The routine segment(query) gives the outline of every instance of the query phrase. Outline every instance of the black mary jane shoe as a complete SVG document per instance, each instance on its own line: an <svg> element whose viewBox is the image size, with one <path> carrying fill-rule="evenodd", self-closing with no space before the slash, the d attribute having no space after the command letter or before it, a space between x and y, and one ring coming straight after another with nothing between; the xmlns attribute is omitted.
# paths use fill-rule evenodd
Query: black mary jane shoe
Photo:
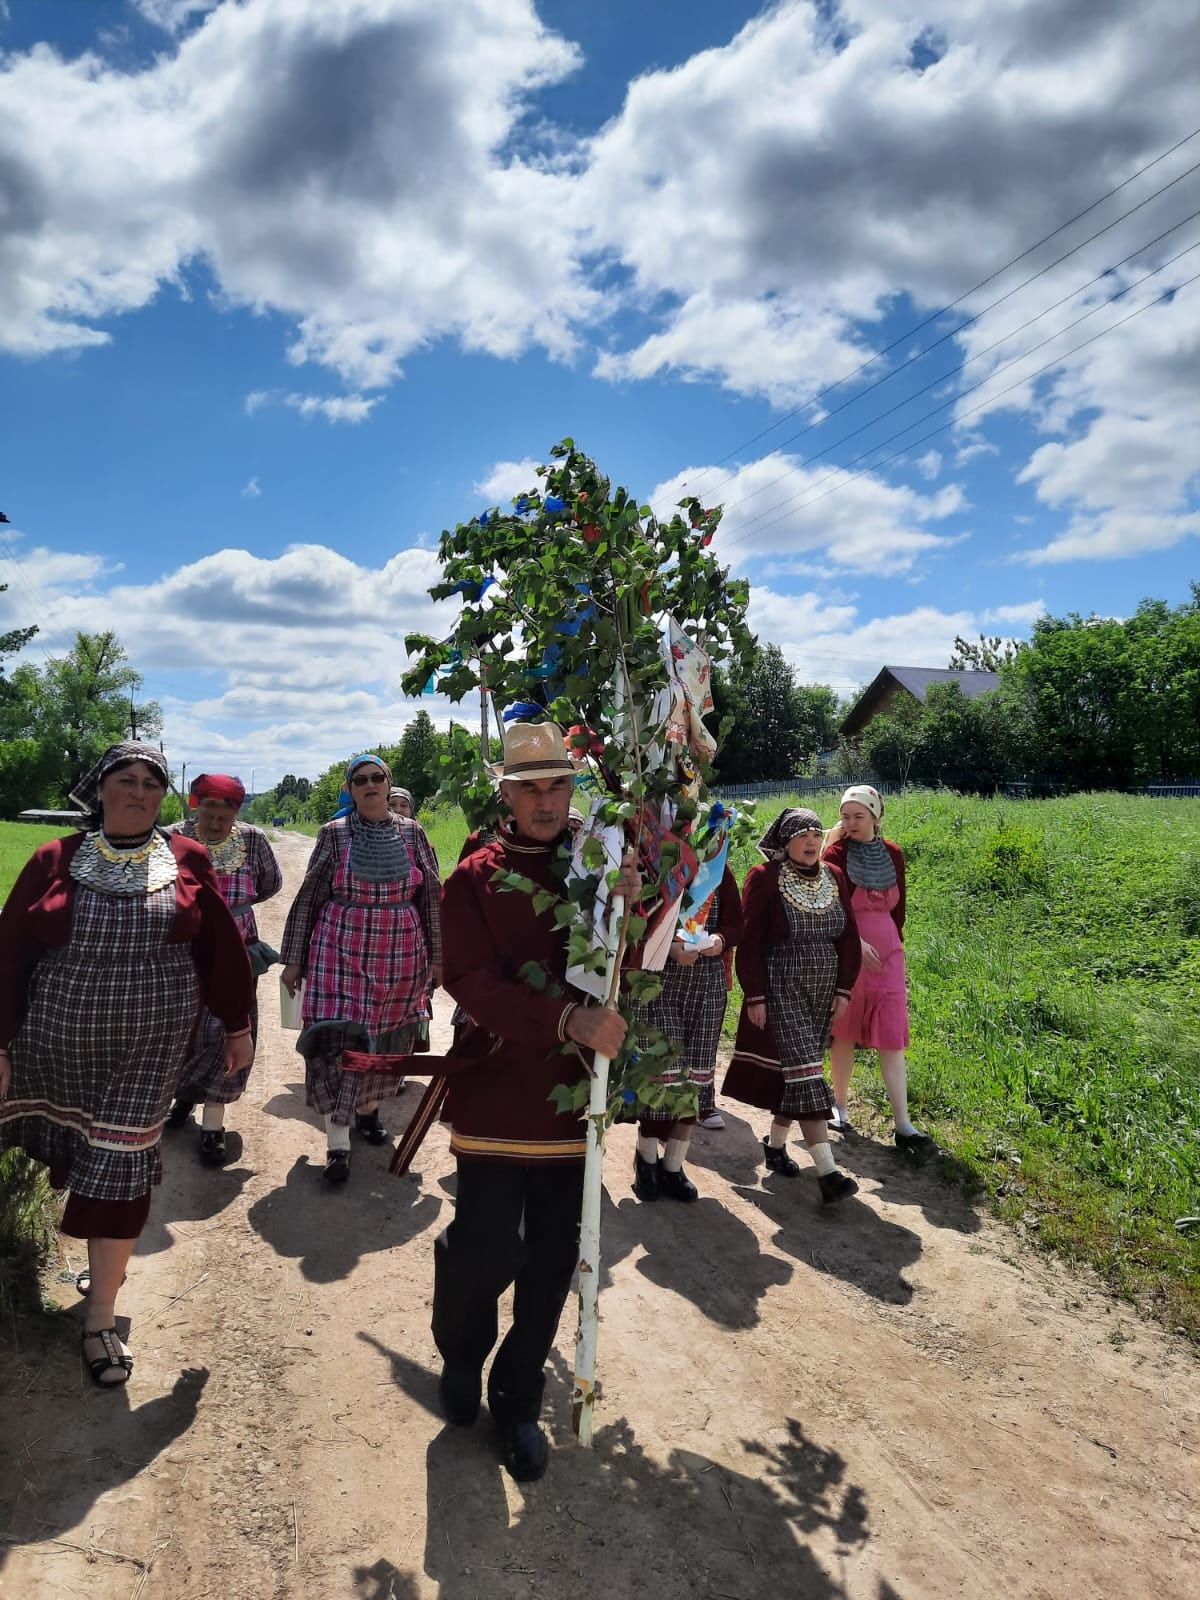
<svg viewBox="0 0 1200 1600"><path fill-rule="evenodd" d="M472 1427L476 1421L481 1407L482 1388L481 1374L476 1371L447 1366L443 1368L439 1383L439 1390L443 1413L447 1422L456 1427Z"/></svg>
<svg viewBox="0 0 1200 1600"><path fill-rule="evenodd" d="M130 1380L134 1364L132 1355L121 1351L117 1329L113 1327L96 1330L85 1330L81 1337L81 1350L88 1340L95 1340L99 1342L104 1353L95 1359L83 1358L93 1382L97 1387L119 1389ZM124 1373L120 1378L106 1379L105 1375L114 1372Z"/></svg>
<svg viewBox="0 0 1200 1600"><path fill-rule="evenodd" d="M323 1175L326 1182L333 1184L342 1184L348 1180L350 1172L350 1151L345 1149L332 1149L327 1151L327 1155Z"/></svg>
<svg viewBox="0 0 1200 1600"><path fill-rule="evenodd" d="M501 1425L503 1465L516 1482L534 1482L545 1474L548 1465L549 1451L547 1438L537 1422L519 1422Z"/></svg>
<svg viewBox="0 0 1200 1600"><path fill-rule="evenodd" d="M831 1173L817 1176L823 1204L834 1204L858 1192L858 1183L846 1174L838 1171Z"/></svg>
<svg viewBox="0 0 1200 1600"><path fill-rule="evenodd" d="M377 1146L388 1142L390 1134L380 1123L378 1107L366 1114L355 1114L355 1130L367 1143Z"/></svg>
<svg viewBox="0 0 1200 1600"><path fill-rule="evenodd" d="M635 1152L635 1171L633 1191L640 1200L648 1202L657 1201L660 1191L660 1181L661 1163L648 1161Z"/></svg>
<svg viewBox="0 0 1200 1600"><path fill-rule="evenodd" d="M658 1194L682 1202L689 1203L697 1201L699 1197L698 1189L682 1169L675 1171L668 1170L660 1161L657 1176Z"/></svg>
<svg viewBox="0 0 1200 1600"><path fill-rule="evenodd" d="M219 1166L224 1164L227 1152L226 1148L225 1129L201 1130L199 1144L199 1158L202 1164L209 1166Z"/></svg>
<svg viewBox="0 0 1200 1600"><path fill-rule="evenodd" d="M165 1128L173 1131L184 1127L191 1121L195 1107L195 1102L182 1099L175 1099L165 1120Z"/></svg>
<svg viewBox="0 0 1200 1600"><path fill-rule="evenodd" d="M800 1170L799 1166L788 1154L785 1147L772 1147L767 1137L762 1140L765 1164L769 1170L779 1175L791 1178L797 1176Z"/></svg>

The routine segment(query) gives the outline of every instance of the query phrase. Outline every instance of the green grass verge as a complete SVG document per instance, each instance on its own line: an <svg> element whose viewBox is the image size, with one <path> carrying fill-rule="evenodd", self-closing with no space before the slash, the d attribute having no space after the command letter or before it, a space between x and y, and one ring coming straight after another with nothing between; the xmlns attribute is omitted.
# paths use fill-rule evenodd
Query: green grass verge
<svg viewBox="0 0 1200 1600"><path fill-rule="evenodd" d="M0 1152L0 1308L6 1308L14 1302L37 1303L37 1269L53 1236L57 1206L44 1169L17 1151ZM14 823L0 823L0 899L4 898L34 849L39 845L68 831Z"/></svg>

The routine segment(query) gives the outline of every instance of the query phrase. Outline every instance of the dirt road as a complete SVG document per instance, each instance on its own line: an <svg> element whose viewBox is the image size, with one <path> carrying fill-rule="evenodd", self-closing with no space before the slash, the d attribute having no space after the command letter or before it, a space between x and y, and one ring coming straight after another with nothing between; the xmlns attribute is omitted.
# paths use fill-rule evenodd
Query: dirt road
<svg viewBox="0 0 1200 1600"><path fill-rule="evenodd" d="M1180 1600L1200 1594L1200 1380L1191 1354L1082 1281L1048 1264L929 1175L904 1171L885 1147L853 1139L841 1151L862 1192L834 1214L821 1214L811 1174L763 1182L755 1123L728 1114L726 1132L699 1135L691 1169L703 1195L697 1206L638 1206L629 1191L633 1132L619 1128L610 1139L601 1354L603 1397L595 1451L576 1450L568 1425L574 1306L565 1315L547 1399L555 1446L548 1478L522 1491L499 1470L485 1419L470 1433L445 1428L436 1411L436 1358L429 1332L433 1239L452 1214L453 1170L443 1129L434 1129L409 1180L387 1176L388 1151L358 1146L347 1190L330 1192L319 1178L324 1143L305 1107L293 1036L279 1031L274 975L262 984L263 1038L247 1097L230 1114L232 1160L215 1175L195 1162L195 1132L168 1136L163 1183L123 1301L138 1369L128 1391L99 1394L79 1371L78 1304L67 1280L55 1286L66 1312L39 1334L4 1330L0 1363L0 1597L135 1600L306 1596L390 1600L563 1600L710 1597L738 1600L933 1600L951 1596L1032 1600ZM287 835L278 844L288 887L261 920L275 942L310 843ZM413 1088L388 1116L394 1129L415 1109Z"/></svg>

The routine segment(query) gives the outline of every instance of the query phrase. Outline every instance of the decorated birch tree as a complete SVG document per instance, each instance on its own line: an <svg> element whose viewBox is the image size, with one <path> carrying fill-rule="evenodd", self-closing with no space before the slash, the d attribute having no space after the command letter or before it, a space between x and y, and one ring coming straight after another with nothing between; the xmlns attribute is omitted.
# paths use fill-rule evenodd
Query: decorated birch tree
<svg viewBox="0 0 1200 1600"><path fill-rule="evenodd" d="M533 894L536 909L566 930L571 980L623 1013L631 1024L625 1046L612 1063L597 1059L591 1079L555 1091L561 1109L587 1116L588 1148L580 1260L580 1336L576 1362L575 1417L581 1443L590 1441L593 1411L602 1151L605 1130L616 1116L663 1105L684 1117L695 1109L695 1091L669 1088L658 1081L675 1051L670 1041L651 1034L637 1013L661 988L650 947L668 943L701 865L728 836L730 815L707 795L706 778L721 735L705 727L709 663L744 661L754 644L744 620L749 587L721 567L710 549L722 512L688 498L665 520L606 478L569 437L554 447L535 484L506 510L494 506L442 535L438 552L444 576L430 595L462 602L454 627L441 639L414 634L405 641L415 663L404 679L405 692L419 695L432 681L454 701L484 694L502 721L551 719L566 729L579 766L578 804L590 813L589 828L573 853L561 848L561 895L550 894L515 872L499 874L501 889ZM501 804L478 740L458 726L443 756L441 798L460 804L473 827L497 821ZM636 848L645 886L638 906L606 904L621 847ZM535 988L546 987L546 972L531 962L521 976Z"/></svg>

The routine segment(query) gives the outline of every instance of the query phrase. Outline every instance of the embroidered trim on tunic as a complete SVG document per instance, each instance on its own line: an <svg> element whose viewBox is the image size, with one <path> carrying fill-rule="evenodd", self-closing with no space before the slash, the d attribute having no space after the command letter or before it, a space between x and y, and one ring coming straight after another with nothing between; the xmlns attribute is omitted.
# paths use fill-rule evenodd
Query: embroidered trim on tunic
<svg viewBox="0 0 1200 1600"><path fill-rule="evenodd" d="M394 817L389 816L379 821L368 821L356 815L351 819L350 868L355 875L371 883L404 882L411 874L411 858L400 829Z"/></svg>
<svg viewBox="0 0 1200 1600"><path fill-rule="evenodd" d="M847 875L854 885L865 889L885 891L897 885L897 876L894 862L883 840L877 837L869 842L847 839Z"/></svg>
<svg viewBox="0 0 1200 1600"><path fill-rule="evenodd" d="M791 862L786 862L780 874L779 886L782 896L800 911L815 915L823 915L829 910L837 897L836 887L831 874L822 866L814 879L800 875Z"/></svg>
<svg viewBox="0 0 1200 1600"><path fill-rule="evenodd" d="M133 849L119 849L104 838L101 829L86 835L70 866L70 874L74 880L99 893L120 896L133 896L153 894L175 883L178 875L178 863L167 839L156 830L146 843Z"/></svg>

